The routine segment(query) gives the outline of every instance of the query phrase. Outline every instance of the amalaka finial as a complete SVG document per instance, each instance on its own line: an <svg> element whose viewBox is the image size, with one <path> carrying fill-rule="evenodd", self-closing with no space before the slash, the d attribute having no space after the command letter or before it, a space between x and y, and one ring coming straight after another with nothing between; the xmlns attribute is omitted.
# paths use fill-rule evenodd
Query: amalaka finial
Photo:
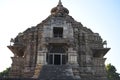
<svg viewBox="0 0 120 80"><path fill-rule="evenodd" d="M56 7L52 8L51 13L54 14L61 13L65 14L69 14L69 10L67 8L63 7L61 0L59 0L58 5Z"/></svg>

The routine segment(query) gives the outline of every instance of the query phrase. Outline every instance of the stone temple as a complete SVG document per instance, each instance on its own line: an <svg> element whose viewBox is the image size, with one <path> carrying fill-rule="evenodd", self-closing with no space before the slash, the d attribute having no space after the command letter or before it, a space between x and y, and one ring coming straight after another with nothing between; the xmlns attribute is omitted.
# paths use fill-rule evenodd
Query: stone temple
<svg viewBox="0 0 120 80"><path fill-rule="evenodd" d="M12 58L12 62L11 69L9 73L9 77L14 78L22 78L20 77L27 78L34 78L40 80L107 80L107 74L105 68L105 62L106 58L104 58L105 54L110 50L110 48L104 47L104 45L106 41L103 41L101 37L98 33L95 33L91 30L85 27L79 22L75 21L69 14L69 10L63 6L61 1L59 0L58 5L55 7L51 9L51 13L47 18L37 25L37 26L26 29L24 32L20 33L13 39L10 41L14 43L13 44L8 46L8 48L12 51L14 55Z"/></svg>

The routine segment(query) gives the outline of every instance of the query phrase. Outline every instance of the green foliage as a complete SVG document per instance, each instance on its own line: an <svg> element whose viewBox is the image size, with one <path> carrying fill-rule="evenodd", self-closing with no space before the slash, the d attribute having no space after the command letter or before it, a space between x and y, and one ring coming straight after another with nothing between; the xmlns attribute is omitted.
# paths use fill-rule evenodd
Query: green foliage
<svg viewBox="0 0 120 80"><path fill-rule="evenodd" d="M10 70L10 68L5 68L7 69L2 72L0 72L0 77L7 77Z"/></svg>
<svg viewBox="0 0 120 80"><path fill-rule="evenodd" d="M115 67L113 65L109 64L107 64L106 67L107 73L108 75L107 76L109 80L120 80L120 75L119 77L120 74L115 71L117 71Z"/></svg>

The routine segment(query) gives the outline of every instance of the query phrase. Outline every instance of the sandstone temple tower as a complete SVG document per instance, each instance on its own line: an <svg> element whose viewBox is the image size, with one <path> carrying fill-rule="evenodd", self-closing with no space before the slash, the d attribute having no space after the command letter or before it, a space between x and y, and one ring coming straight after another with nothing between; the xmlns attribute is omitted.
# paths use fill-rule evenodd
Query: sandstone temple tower
<svg viewBox="0 0 120 80"><path fill-rule="evenodd" d="M12 62L11 69L9 73L9 77L14 78L24 77L25 78L29 77L30 78L34 78L40 80L107 80L105 66L104 64L106 59L104 56L109 50L111 48L105 48L104 46L104 42L101 37L98 33L95 33L91 30L85 27L79 22L75 21L69 14L69 10L63 6L61 1L59 0L59 2L57 6L51 9L51 13L47 18L37 25L37 26L26 29L24 32L20 33L12 40L13 44L14 45L9 45L8 48L12 51L14 55L12 58Z"/></svg>

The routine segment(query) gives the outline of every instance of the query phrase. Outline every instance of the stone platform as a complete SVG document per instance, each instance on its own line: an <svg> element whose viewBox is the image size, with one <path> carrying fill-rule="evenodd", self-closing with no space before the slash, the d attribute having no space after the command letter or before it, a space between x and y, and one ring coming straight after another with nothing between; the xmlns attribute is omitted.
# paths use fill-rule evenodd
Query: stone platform
<svg viewBox="0 0 120 80"><path fill-rule="evenodd" d="M38 80L79 80L81 79L77 79L74 75L71 67L67 65L45 65L42 67L42 71L41 69L40 74Z"/></svg>

